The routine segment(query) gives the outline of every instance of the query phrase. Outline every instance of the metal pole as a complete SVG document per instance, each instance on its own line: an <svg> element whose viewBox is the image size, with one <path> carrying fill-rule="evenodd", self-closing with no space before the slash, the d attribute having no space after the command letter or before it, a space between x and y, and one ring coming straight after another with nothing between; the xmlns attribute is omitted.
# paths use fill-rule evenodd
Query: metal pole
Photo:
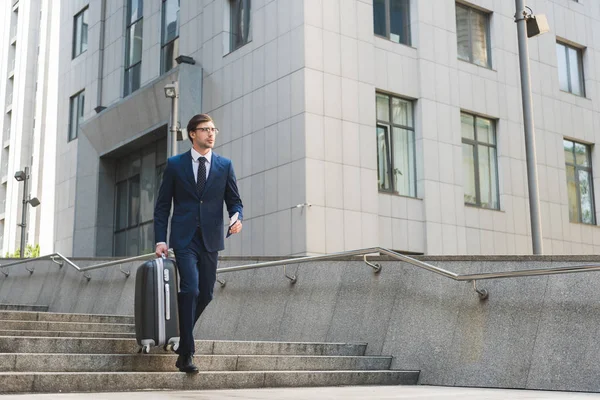
<svg viewBox="0 0 600 400"><path fill-rule="evenodd" d="M525 140L530 212L533 254L543 254L542 233L541 224L537 167L534 122L531 88L529 59L525 17L526 13L523 0L515 0L516 6L516 12L515 19L517 24L520 68Z"/></svg>
<svg viewBox="0 0 600 400"><path fill-rule="evenodd" d="M25 242L26 227L27 211L27 196L29 173L29 168L26 166L24 170L25 174L23 191L22 210L22 214L21 231L20 254L20 258L24 258Z"/></svg>
<svg viewBox="0 0 600 400"><path fill-rule="evenodd" d="M179 92L178 81L174 81L176 95L172 100L171 109L171 113L170 130L169 128L170 135L170 139L169 156L173 156L177 154L177 133L178 129L177 125L178 117L178 104Z"/></svg>

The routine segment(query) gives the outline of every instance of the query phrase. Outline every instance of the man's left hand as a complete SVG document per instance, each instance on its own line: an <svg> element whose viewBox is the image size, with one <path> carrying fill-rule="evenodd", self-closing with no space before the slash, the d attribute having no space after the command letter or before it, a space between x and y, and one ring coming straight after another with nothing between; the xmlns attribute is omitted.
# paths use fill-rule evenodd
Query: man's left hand
<svg viewBox="0 0 600 400"><path fill-rule="evenodd" d="M242 224L241 221L238 220L231 226L229 230L230 230L231 234L235 234L241 232L242 228Z"/></svg>

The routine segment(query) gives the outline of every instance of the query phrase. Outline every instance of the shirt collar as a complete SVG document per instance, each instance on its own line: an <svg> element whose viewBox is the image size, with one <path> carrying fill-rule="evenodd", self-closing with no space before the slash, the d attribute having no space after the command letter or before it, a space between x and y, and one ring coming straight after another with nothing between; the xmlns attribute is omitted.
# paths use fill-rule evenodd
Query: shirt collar
<svg viewBox="0 0 600 400"><path fill-rule="evenodd" d="M205 157L208 163L210 164L212 159L212 151L210 148L207 154L203 156L199 153L192 147L191 152L192 159L197 162L199 157Z"/></svg>

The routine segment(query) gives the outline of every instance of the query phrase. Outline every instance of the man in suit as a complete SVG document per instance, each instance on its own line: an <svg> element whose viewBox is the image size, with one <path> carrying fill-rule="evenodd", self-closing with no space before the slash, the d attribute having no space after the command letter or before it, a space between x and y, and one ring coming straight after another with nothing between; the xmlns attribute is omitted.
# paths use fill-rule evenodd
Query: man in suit
<svg viewBox="0 0 600 400"><path fill-rule="evenodd" d="M239 233L242 228L242 214L243 206L238 191L236 179L231 161L212 152L218 132L211 117L205 113L193 116L187 126L188 136L192 143L192 150L169 158L165 169L154 212L154 224L156 243L156 255L160 257L167 254L168 247L166 241L168 220L172 201L174 206L171 222L171 232L169 242L175 253L180 279L180 290L178 295L179 313L180 341L176 366L182 372L197 373L198 369L193 362L193 356L195 351L193 329L202 312L212 299L216 275L218 251L224 250L224 235L223 204L226 204L230 218L239 213L238 221L229 228L229 233Z"/></svg>

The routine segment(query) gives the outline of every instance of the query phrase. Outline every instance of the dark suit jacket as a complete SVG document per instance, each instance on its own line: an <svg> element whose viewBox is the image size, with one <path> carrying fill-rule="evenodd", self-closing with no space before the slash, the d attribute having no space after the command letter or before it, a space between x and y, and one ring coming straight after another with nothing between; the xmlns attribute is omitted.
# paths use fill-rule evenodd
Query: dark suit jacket
<svg viewBox="0 0 600 400"><path fill-rule="evenodd" d="M174 250L186 248L191 241L199 224L204 242L207 251L212 252L224 250L224 233L223 206L225 202L230 217L239 211L239 219L242 220L243 205L239 195L235 176L232 164L230 160L213 153L208 177L201 198L196 192L196 184L193 173L191 150L169 158L165 169L154 212L154 229L156 242L166 242L168 220L172 200L174 205L173 214L171 220L171 231L169 244Z"/></svg>

